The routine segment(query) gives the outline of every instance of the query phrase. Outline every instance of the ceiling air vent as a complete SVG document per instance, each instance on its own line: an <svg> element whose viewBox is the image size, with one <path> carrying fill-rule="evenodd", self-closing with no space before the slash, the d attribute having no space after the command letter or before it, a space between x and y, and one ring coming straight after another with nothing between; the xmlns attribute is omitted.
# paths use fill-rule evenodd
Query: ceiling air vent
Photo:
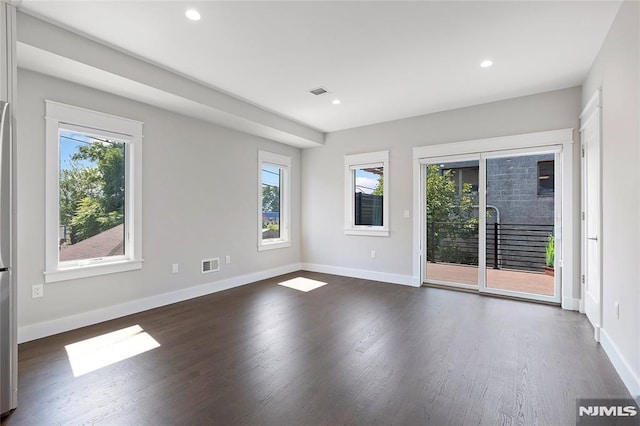
<svg viewBox="0 0 640 426"><path fill-rule="evenodd" d="M312 94L317 96L329 93L329 92L330 91L323 87L318 87L318 88L310 90L309 92Z"/></svg>
<svg viewBox="0 0 640 426"><path fill-rule="evenodd" d="M201 273L203 274L218 271L220 270L220 263L219 258L213 258L211 259L206 259L201 261Z"/></svg>

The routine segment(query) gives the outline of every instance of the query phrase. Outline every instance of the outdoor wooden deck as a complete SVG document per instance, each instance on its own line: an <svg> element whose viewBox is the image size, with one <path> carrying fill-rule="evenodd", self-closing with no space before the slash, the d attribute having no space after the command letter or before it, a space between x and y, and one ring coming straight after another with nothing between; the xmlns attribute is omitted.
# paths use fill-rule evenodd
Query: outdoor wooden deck
<svg viewBox="0 0 640 426"><path fill-rule="evenodd" d="M498 270L489 268L487 271L487 287L495 289L499 289L543 295L553 296L554 292L554 277L534 272L507 270ZM478 285L478 267L476 266L441 263L427 263L427 280L434 280L475 285Z"/></svg>

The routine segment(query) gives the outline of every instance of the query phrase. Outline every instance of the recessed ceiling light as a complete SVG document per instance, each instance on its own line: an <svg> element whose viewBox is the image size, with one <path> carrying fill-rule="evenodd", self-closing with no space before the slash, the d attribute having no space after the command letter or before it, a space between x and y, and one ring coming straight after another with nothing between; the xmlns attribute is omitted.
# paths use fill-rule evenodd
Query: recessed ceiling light
<svg viewBox="0 0 640 426"><path fill-rule="evenodd" d="M334 99L332 102L332 104L337 105L341 103L342 102L338 99Z"/></svg>
<svg viewBox="0 0 640 426"><path fill-rule="evenodd" d="M186 17L191 20L196 21L200 20L201 19L201 15L200 14L197 10L193 9L188 9L185 13Z"/></svg>
<svg viewBox="0 0 640 426"><path fill-rule="evenodd" d="M488 59L481 62L480 66L483 68L488 68L492 66L493 65L493 61Z"/></svg>

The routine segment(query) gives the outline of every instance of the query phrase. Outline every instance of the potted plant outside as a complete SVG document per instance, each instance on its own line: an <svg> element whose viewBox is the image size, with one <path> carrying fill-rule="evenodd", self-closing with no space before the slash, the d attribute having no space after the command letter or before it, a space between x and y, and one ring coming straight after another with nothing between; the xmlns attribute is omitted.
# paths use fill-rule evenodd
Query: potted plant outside
<svg viewBox="0 0 640 426"><path fill-rule="evenodd" d="M553 235L549 235L547 240L545 244L546 258L545 275L554 276L555 268L554 270L555 260L555 240Z"/></svg>

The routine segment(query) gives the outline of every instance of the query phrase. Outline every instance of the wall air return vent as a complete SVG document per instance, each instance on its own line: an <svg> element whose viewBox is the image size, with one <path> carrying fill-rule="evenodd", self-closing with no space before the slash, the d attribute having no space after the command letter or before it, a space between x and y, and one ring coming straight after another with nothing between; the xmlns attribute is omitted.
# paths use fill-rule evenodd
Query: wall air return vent
<svg viewBox="0 0 640 426"><path fill-rule="evenodd" d="M319 87L308 91L312 94L317 96L325 94L330 92L330 91L323 87Z"/></svg>
<svg viewBox="0 0 640 426"><path fill-rule="evenodd" d="M206 259L201 261L201 272L202 274L214 272L220 270L220 263L219 258L213 258L211 259Z"/></svg>

